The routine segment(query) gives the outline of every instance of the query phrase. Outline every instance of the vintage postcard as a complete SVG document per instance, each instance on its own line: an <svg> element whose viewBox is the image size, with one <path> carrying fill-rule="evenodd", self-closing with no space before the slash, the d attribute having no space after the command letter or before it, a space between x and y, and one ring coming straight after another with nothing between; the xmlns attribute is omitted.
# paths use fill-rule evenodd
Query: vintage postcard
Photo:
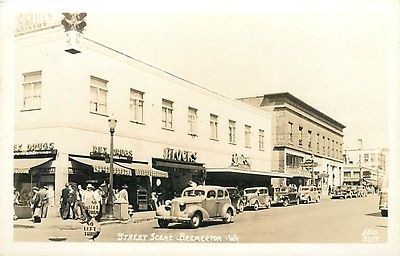
<svg viewBox="0 0 400 256"><path fill-rule="evenodd" d="M0 77L1 107L1 157L3 176L8 185L4 187L5 227L3 255L43 255L66 254L70 251L85 255L147 254L152 255L216 254L249 255L399 255L398 236L398 174L395 168L398 139L396 132L398 112L390 110L397 107L398 18L396 1L288 1L284 4L271 1L255 4L233 1L214 3L184 2L134 5L124 2L86 3L76 6L33 6L1 1L1 69Z"/></svg>

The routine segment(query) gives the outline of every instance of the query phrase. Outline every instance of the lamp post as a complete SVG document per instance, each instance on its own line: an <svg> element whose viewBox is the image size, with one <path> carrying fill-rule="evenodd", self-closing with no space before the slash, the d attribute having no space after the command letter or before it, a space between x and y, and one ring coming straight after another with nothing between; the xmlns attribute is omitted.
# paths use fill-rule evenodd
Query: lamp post
<svg viewBox="0 0 400 256"><path fill-rule="evenodd" d="M117 120L113 119L109 119L108 122L109 122L110 134L110 168L109 181L110 187L109 185L108 204L108 208L109 210L107 216L108 219L114 219L114 215L113 208L114 204L113 200L114 196L113 183L113 171L114 173L113 166L113 139Z"/></svg>

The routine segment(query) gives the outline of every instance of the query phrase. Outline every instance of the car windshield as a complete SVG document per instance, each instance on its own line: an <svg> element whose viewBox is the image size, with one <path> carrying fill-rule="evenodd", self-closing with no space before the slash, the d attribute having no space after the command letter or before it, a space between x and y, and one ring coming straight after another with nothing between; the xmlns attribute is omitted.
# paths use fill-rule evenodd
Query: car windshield
<svg viewBox="0 0 400 256"><path fill-rule="evenodd" d="M205 195L205 191L203 190L197 190L192 189L184 191L182 196L190 197L203 196Z"/></svg>
<svg viewBox="0 0 400 256"><path fill-rule="evenodd" d="M257 191L257 189L246 189L243 191L247 194L250 194L258 192Z"/></svg>
<svg viewBox="0 0 400 256"><path fill-rule="evenodd" d="M311 189L307 187L303 187L299 190L303 191L307 191Z"/></svg>
<svg viewBox="0 0 400 256"><path fill-rule="evenodd" d="M238 191L235 189L227 189L230 195L234 195L238 194Z"/></svg>

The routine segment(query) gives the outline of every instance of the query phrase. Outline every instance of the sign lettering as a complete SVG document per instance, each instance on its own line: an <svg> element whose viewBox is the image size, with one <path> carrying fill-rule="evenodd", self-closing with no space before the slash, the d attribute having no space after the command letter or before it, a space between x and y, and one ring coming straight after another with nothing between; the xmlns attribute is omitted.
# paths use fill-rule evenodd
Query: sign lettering
<svg viewBox="0 0 400 256"><path fill-rule="evenodd" d="M163 158L169 160L173 160L187 162L195 162L197 159L197 152L187 151L182 150L178 150L171 148L165 148L164 151Z"/></svg>

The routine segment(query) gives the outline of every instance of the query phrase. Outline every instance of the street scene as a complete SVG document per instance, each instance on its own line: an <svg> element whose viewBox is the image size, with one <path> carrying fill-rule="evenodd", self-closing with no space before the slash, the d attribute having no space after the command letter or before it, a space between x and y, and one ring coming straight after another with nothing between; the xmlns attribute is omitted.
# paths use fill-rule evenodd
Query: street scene
<svg viewBox="0 0 400 256"><path fill-rule="evenodd" d="M337 9L322 7L292 11L272 10L262 14L206 13L188 15L184 13L99 13L95 11L17 11L14 30L1 38L3 45L12 45L15 65L0 82L5 92L15 96L12 127L13 139L1 141L8 150L0 151L1 160L12 177L13 193L9 192L13 214L8 220L13 223L13 241L67 245L73 242L81 244L131 243L250 244L347 244L386 246L394 238L389 235L396 227L389 227L393 210L389 185L394 182L389 169L393 156L389 133L389 66L391 37L386 5L373 14L367 9L344 6Z"/></svg>
<svg viewBox="0 0 400 256"><path fill-rule="evenodd" d="M123 243L158 242L172 243L187 242L210 243L331 243L387 243L387 218L383 217L376 208L378 201L378 195L369 195L368 197L340 200L322 199L320 203L293 205L286 207L280 206L264 209L246 211L235 216L233 223L225 224L217 220L205 223L198 229L190 229L187 224L176 224L166 228L160 228L152 215L137 215L129 222L125 224L116 224L102 225L100 234L95 242L114 242ZM14 240L22 242L34 241L39 242L46 242L51 238L60 237L70 242L85 242L88 241L78 223L72 224L68 223L60 223L56 226L44 223L44 227L37 223L31 227L22 225L14 229ZM143 220L136 223L135 220Z"/></svg>

